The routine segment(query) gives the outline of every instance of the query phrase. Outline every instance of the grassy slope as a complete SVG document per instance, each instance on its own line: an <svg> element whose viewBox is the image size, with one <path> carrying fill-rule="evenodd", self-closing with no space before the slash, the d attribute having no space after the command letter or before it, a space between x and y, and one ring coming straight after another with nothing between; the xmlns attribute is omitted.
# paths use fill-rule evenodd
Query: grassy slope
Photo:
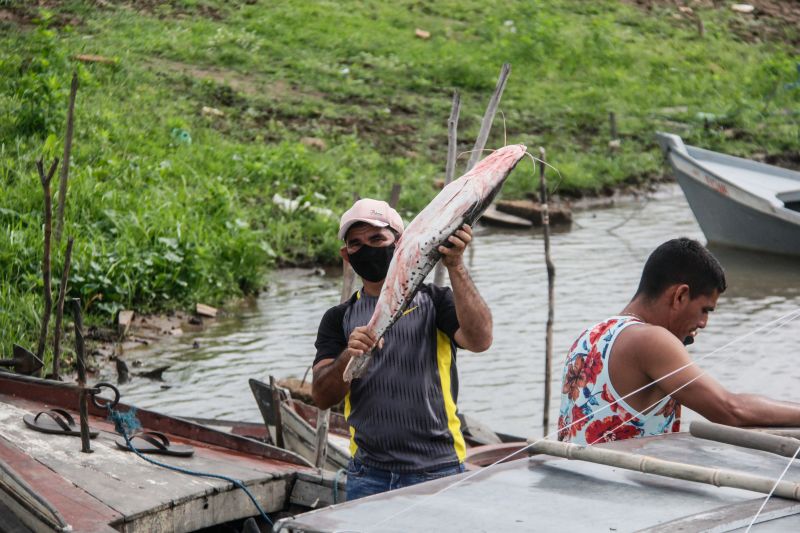
<svg viewBox="0 0 800 533"><path fill-rule="evenodd" d="M620 2L455 0L436 2L290 2L199 0L136 3L138 11L125 2L48 2L48 11L34 11L22 1L0 0L0 33L0 354L14 341L34 346L41 305L41 189L33 166L37 156L60 156L70 72L77 68L80 80L66 232L76 237L71 294L81 297L96 317L105 317L121 306L147 310L221 300L259 288L270 265L331 260L336 255L335 219L303 210L291 214L272 204L273 194L340 211L356 193L386 197L393 182L404 184L400 207L408 219L435 193L429 184L442 173L451 91L462 91L461 147L468 150L502 62L514 66L503 104L508 141L544 146L564 177L561 192L598 191L621 183L640 182L661 174L661 160L651 135L656 128L677 131L691 143L742 155L797 153L800 146L797 109L800 91L783 87L796 76L792 51L777 43L743 43L730 31L743 22L728 10L700 11L707 32L699 38L693 21L665 9L646 14ZM506 197L521 196L535 189L531 175L518 171L503 190ZM608 155L608 111L615 111L624 143L616 156ZM82 52L117 58L117 66L76 63L71 57ZM321 137L328 147L320 151L298 142L303 137ZM503 145L503 128L497 127L488 146ZM203 115L203 105L224 111L223 117ZM415 27L432 32L429 40L414 38ZM61 272L58 252L53 278Z"/></svg>

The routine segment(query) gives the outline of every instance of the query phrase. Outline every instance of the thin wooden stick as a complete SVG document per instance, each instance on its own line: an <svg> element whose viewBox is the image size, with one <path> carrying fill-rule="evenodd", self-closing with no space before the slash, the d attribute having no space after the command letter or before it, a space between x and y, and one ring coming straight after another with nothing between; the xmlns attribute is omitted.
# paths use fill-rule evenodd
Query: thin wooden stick
<svg viewBox="0 0 800 533"><path fill-rule="evenodd" d="M67 289L71 261L71 257L74 240L73 238L69 238L65 254L64 264L56 309L56 313L54 337L54 345L53 368L52 372L54 380L60 380L60 356L61 348L60 344L64 301Z"/></svg>
<svg viewBox="0 0 800 533"><path fill-rule="evenodd" d="M51 180L58 165L58 159L55 158L47 174L44 173L43 162L41 158L36 163L44 195L44 249L43 266L44 298L44 308L40 336L37 351L37 355L40 360L44 361L44 352L50 317L52 312L51 273L50 266L52 211L50 188Z"/></svg>
<svg viewBox="0 0 800 533"><path fill-rule="evenodd" d="M553 344L554 300L554 288L555 268L551 258L550 249L549 209L545 176L545 169L546 153L544 147L539 148L541 164L539 165L540 171L540 191L541 213L544 242L545 260L548 279L548 315L546 329L546 344L545 363L543 415L543 434L547 435L549 431L549 415L551 391L552 356Z"/></svg>
<svg viewBox="0 0 800 533"><path fill-rule="evenodd" d="M548 440L540 440L531 445L531 453L538 453L601 464L624 469L713 485L737 488L767 494L775 487L774 495L800 501L800 484L781 480L776 486L774 479L721 469L717 469L658 459L651 457L602 448L581 446L574 444Z"/></svg>
<svg viewBox="0 0 800 533"><path fill-rule="evenodd" d="M91 453L90 439L88 423L88 396L86 386L86 376L85 351L80 299L76 298L71 300L75 332L76 351L78 378L78 384L80 389L79 400L80 429L82 446L82 452L87 453Z"/></svg>
<svg viewBox="0 0 800 533"><path fill-rule="evenodd" d="M284 441L283 434L282 419L280 407L282 399L277 383L274 377L270 374L270 384L275 420L275 432L276 436L275 441L277 446L284 449Z"/></svg>
<svg viewBox="0 0 800 533"><path fill-rule="evenodd" d="M320 410L317 415L315 451L315 456L314 465L318 468L323 468L327 458L327 442L330 414L330 409L323 410Z"/></svg>
<svg viewBox="0 0 800 533"><path fill-rule="evenodd" d="M445 175L445 186L452 182L455 172L457 153L457 133L460 110L460 95L458 91L454 91L450 115L448 121L448 148ZM444 282L444 275L445 269L442 263L438 262L435 269L434 280L434 284L438 286L442 286Z"/></svg>
<svg viewBox="0 0 800 533"><path fill-rule="evenodd" d="M491 128L493 120L496 114L511 68L510 64L506 63L502 67L495 90L490 100L482 120L481 127L466 168L467 171L471 170L478 160L483 157L483 149L485 148Z"/></svg>
<svg viewBox="0 0 800 533"><path fill-rule="evenodd" d="M793 457L800 444L800 440L790 437L767 434L753 430L738 428L709 422L695 421L690 424L690 433L695 437L752 449L764 451L787 457Z"/></svg>
<svg viewBox="0 0 800 533"><path fill-rule="evenodd" d="M60 243L63 227L63 221L68 177L74 126L74 110L76 95L78 87L78 77L77 72L73 72L68 108L63 163L60 174L59 192L57 214L56 232L55 237L56 243Z"/></svg>

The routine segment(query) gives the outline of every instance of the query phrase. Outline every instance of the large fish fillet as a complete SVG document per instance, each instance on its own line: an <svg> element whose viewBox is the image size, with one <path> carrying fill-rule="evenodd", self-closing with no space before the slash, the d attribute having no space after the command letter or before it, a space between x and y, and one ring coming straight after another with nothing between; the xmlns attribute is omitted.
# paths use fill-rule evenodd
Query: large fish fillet
<svg viewBox="0 0 800 533"><path fill-rule="evenodd" d="M506 178L526 152L526 147L520 144L503 147L482 160L471 170L446 186L412 221L399 239L371 320L367 325L379 341L403 314L426 277L441 257L438 246L448 244L448 238L464 224L473 224L483 213L500 190ZM365 373L375 349L374 345L366 354L352 357L344 372L344 380L348 382L360 377Z"/></svg>

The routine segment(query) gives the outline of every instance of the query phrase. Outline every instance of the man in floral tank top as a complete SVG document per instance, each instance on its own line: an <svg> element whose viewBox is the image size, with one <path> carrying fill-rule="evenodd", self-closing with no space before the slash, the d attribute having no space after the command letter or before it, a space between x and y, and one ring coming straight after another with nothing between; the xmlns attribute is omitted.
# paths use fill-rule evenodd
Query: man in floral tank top
<svg viewBox="0 0 800 533"><path fill-rule="evenodd" d="M563 371L558 439L585 445L679 431L681 404L685 405L713 422L737 426L800 426L800 404L773 400L759 395L731 393L694 364L685 346L692 343L699 330L705 327L719 296L727 287L721 264L696 240L681 238L668 241L655 249L646 262L637 292L620 314L609 318L584 331L570 348Z"/></svg>

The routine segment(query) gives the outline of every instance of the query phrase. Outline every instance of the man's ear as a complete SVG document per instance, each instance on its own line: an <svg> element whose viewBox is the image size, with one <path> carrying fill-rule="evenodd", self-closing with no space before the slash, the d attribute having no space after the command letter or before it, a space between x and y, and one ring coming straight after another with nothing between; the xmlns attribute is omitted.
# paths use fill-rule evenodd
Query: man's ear
<svg viewBox="0 0 800 533"><path fill-rule="evenodd" d="M673 307L681 307L687 303L691 299L689 286L686 284L681 284L676 286L675 286L672 298Z"/></svg>
<svg viewBox="0 0 800 533"><path fill-rule="evenodd" d="M349 256L347 253L346 246L342 246L339 251L342 258L345 263L349 263Z"/></svg>

